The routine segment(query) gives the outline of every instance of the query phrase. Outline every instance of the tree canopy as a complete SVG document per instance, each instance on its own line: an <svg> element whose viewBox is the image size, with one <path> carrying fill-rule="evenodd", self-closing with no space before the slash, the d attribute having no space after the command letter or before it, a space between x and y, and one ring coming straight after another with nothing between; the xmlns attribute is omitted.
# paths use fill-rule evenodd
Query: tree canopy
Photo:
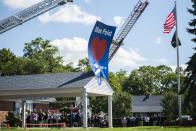
<svg viewBox="0 0 196 131"><path fill-rule="evenodd" d="M52 45L49 40L44 40L40 37L39 37L34 40L33 40L29 43L25 43L24 52L24 57L29 59L33 61L32 63L36 64L39 68L43 68L44 72L48 72L52 73L54 72L58 72L57 68L61 68L62 64L63 64L63 60L61 56L57 56L58 48Z"/></svg>
<svg viewBox="0 0 196 131"><path fill-rule="evenodd" d="M4 49L0 49L0 74L3 75L18 75L35 74L52 73L56 73L73 72L78 71L78 69L74 67L73 63L63 64L63 58L64 57L56 55L58 54L58 48L52 45L49 40L44 40L40 37L39 37L34 40L33 40L29 43L25 43L24 52L24 53L23 57L17 57L8 49L2 48Z"/></svg>
<svg viewBox="0 0 196 131"><path fill-rule="evenodd" d="M85 72L92 71L91 67L89 63L89 59L87 57L83 59L79 59L77 67L78 66L78 68L77 68L79 72L80 71Z"/></svg>
<svg viewBox="0 0 196 131"><path fill-rule="evenodd" d="M178 116L178 101L177 103L178 99L178 95L176 91L176 93L174 92L167 92L169 93L165 93L163 96L165 97L163 97L161 105L162 105L163 109L163 116L167 116L168 118L168 120L175 120Z"/></svg>
<svg viewBox="0 0 196 131"><path fill-rule="evenodd" d="M16 56L8 49L4 48L0 50L0 74L4 76L5 75L12 74L14 73L12 72L16 72L12 70L14 70L14 68L10 68L10 66L14 66L15 64Z"/></svg>
<svg viewBox="0 0 196 131"><path fill-rule="evenodd" d="M173 72L171 68L165 65L161 65L156 67L152 66L142 66L137 69L133 70L126 81L123 84L123 88L122 90L134 95L159 95L165 93L163 92L171 91L175 91L177 86L177 74L174 72ZM183 80L184 75L182 73L181 76ZM183 84L183 82L180 83Z"/></svg>

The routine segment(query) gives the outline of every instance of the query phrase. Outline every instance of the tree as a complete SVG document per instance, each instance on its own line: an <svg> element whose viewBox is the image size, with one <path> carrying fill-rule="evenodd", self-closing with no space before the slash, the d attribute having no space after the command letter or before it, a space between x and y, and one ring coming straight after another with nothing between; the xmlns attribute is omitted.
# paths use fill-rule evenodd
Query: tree
<svg viewBox="0 0 196 131"><path fill-rule="evenodd" d="M63 66L64 71L67 72L77 72L79 70L76 68L74 68L73 62L71 62Z"/></svg>
<svg viewBox="0 0 196 131"><path fill-rule="evenodd" d="M165 93L163 98L162 101L161 106L162 104L163 110L163 116L167 117L169 121L170 120L175 120L178 116L178 101L177 103L178 99L178 94L173 92L167 92L169 93Z"/></svg>
<svg viewBox="0 0 196 131"><path fill-rule="evenodd" d="M128 79L129 80L125 82L123 86L123 91L129 92L130 93L134 95L150 95L159 94L160 92L158 90L159 87L158 87L160 75L158 69L152 66L141 66L143 67L139 67L139 69L133 70L130 75Z"/></svg>
<svg viewBox="0 0 196 131"><path fill-rule="evenodd" d="M128 94L130 93L122 92L118 92L120 93L115 93L113 97L113 117L116 118L121 118L122 116L126 116L130 115L130 114L132 110L132 95Z"/></svg>
<svg viewBox="0 0 196 131"><path fill-rule="evenodd" d="M124 82L127 80L126 71L122 70L120 70L120 71L116 73L110 72L109 73L109 82L111 86L115 92L122 92L122 87Z"/></svg>
<svg viewBox="0 0 196 131"><path fill-rule="evenodd" d="M163 76L161 79L162 87L161 87L163 91L163 93L170 91L177 93L178 92L177 83L177 76L178 78L177 73L177 67L175 71L176 72L168 72L168 74L164 75ZM184 81L185 75L183 70L180 66L180 87L183 87L184 85Z"/></svg>
<svg viewBox="0 0 196 131"><path fill-rule="evenodd" d="M74 68L73 63L70 63L66 65L63 65L63 60L61 56L57 56L58 48L52 45L51 45L49 40L43 40L43 39L39 37L29 43L25 43L24 52L24 56L22 57L17 57L8 49L3 48L0 52L0 75L13 75L34 74L53 73L73 72L78 71L76 70L78 69Z"/></svg>
<svg viewBox="0 0 196 131"><path fill-rule="evenodd" d="M13 53L8 49L4 48L0 50L0 75L4 76L7 75L13 75L17 73L17 67L16 69L17 63L17 57L13 54L15 53Z"/></svg>
<svg viewBox="0 0 196 131"><path fill-rule="evenodd" d="M10 50L11 49L8 49L4 48L0 50L0 64L1 66L4 65L9 61L13 61L16 57Z"/></svg>
<svg viewBox="0 0 196 131"><path fill-rule="evenodd" d="M177 74L175 73L171 73L167 74L163 79L162 77L162 81L163 85L162 84L164 91L165 92L169 92L169 91L177 93L178 92L177 83ZM184 77L181 77L181 82L182 80L181 84L183 82L182 78ZM182 85L181 86L182 88Z"/></svg>
<svg viewBox="0 0 196 131"><path fill-rule="evenodd" d="M188 65L185 71L187 75L186 74L185 81L185 85L183 89L182 90L185 94L185 100L184 105L186 108L185 110L187 114L191 115L195 120L196 118L196 111L195 113L196 107L196 47L194 48L195 52L190 58L190 59L187 64ZM193 28L188 28L187 31L195 36L194 37L192 40L195 44L196 42L196 17L194 17L194 19L189 22L189 25ZM193 9L188 9L188 12L196 16L196 0L192 0L193 6L192 4Z"/></svg>
<svg viewBox="0 0 196 131"><path fill-rule="evenodd" d="M196 43L196 19L194 16L194 19L189 22L189 25L193 28L187 28L187 31L192 34L195 35L193 39L191 40ZM194 9L188 9L188 12L195 16L196 16L196 0L191 0L193 4L192 7Z"/></svg>
<svg viewBox="0 0 196 131"><path fill-rule="evenodd" d="M0 51L0 65L1 75L15 75L30 74L34 74L43 73L47 71L45 69L44 71L44 66L45 66L41 59L39 62L38 60L34 58L30 59L22 57L16 57L8 48L8 50L4 48L1 50Z"/></svg>
<svg viewBox="0 0 196 131"><path fill-rule="evenodd" d="M94 97L89 97L90 99L90 107L92 108L92 112L95 113L100 113L100 111L107 112L108 110L107 111L108 107L107 104L108 106L108 97L104 96L92 96Z"/></svg>
<svg viewBox="0 0 196 131"><path fill-rule="evenodd" d="M5 123L9 124L10 127L17 127L21 125L21 120L20 119L15 117L13 112L11 112L9 111L7 116L6 117L6 122Z"/></svg>
<svg viewBox="0 0 196 131"><path fill-rule="evenodd" d="M39 37L34 40L31 41L31 43L25 43L24 52L24 57L29 59L34 61L31 61L35 64L37 63L36 67L32 70L36 71L34 69L39 67L42 66L44 72L49 73L59 72L58 68L61 67L62 67L63 62L62 57L58 56L56 56L57 51L58 53L58 48L52 45L51 45L49 40L44 40L40 37ZM42 71L40 72L43 73Z"/></svg>
<svg viewBox="0 0 196 131"><path fill-rule="evenodd" d="M25 74L43 74L47 72L48 72L48 68L47 70L46 65L44 61L45 60L38 60L34 58L30 59L26 59L26 63L24 63L24 70Z"/></svg>
<svg viewBox="0 0 196 131"><path fill-rule="evenodd" d="M6 68L5 66L4 68L4 72L8 75L19 75L30 74L27 72L30 72L26 69L25 68L26 66L29 61L27 58L19 57L17 57L13 60L15 61L11 64L7 64Z"/></svg>
<svg viewBox="0 0 196 131"><path fill-rule="evenodd" d="M40 71L42 68L42 66L35 68L37 69L32 70L36 65L32 62L34 61L26 58L20 57L16 57L8 48L8 50L4 48L1 50L0 51L0 67L1 75L19 75L26 74L39 73L43 73ZM39 63L38 61L37 63Z"/></svg>
<svg viewBox="0 0 196 131"><path fill-rule="evenodd" d="M89 59L87 58L83 58L85 59L79 59L78 66L78 70L84 72L92 71L91 67L89 63Z"/></svg>
<svg viewBox="0 0 196 131"><path fill-rule="evenodd" d="M160 94L161 90L160 88L160 84L161 76L159 71L156 67L150 66L142 66L137 70L133 70L130 75L128 83L125 83L124 88L124 90L130 91L131 94L136 95L151 95Z"/></svg>
<svg viewBox="0 0 196 131"><path fill-rule="evenodd" d="M139 75L139 71L137 70L133 70L129 76L128 80L123 84L123 86L122 90L125 92L127 92L133 95L144 95L149 93L146 91L144 83L142 79Z"/></svg>
<svg viewBox="0 0 196 131"><path fill-rule="evenodd" d="M52 49L55 51L51 53L53 53L59 50L55 47L51 45L49 40L45 40L45 41L40 37L39 37L37 38L36 39L31 41L31 43L25 43L25 46L23 50L24 54L24 57L27 58L32 59L34 57L39 57L39 53L41 53L46 50L51 49Z"/></svg>
<svg viewBox="0 0 196 131"><path fill-rule="evenodd" d="M142 66L138 68L140 69L133 70L126 81L123 84L123 91L129 92L130 94L137 95L159 95L169 91L176 91L177 93L177 74L173 72L171 68L165 65L160 65L156 67L150 66ZM184 78L184 74L181 74L181 78L183 79ZM182 86L183 85L183 81L181 81Z"/></svg>
<svg viewBox="0 0 196 131"><path fill-rule="evenodd" d="M0 50L0 74L3 75L7 75L10 73L7 73L6 67L10 65L14 64L14 59L15 61L16 57L9 49L4 48Z"/></svg>
<svg viewBox="0 0 196 131"><path fill-rule="evenodd" d="M115 94L114 92L113 98L113 102L112 100L113 106L113 117L116 118L120 118L124 115L125 116L131 115L130 114L132 110L132 95L129 94L125 92L116 92ZM108 110L108 97L104 96L98 96L96 97L90 97L90 105L92 109L93 113L99 113L100 111L107 112Z"/></svg>

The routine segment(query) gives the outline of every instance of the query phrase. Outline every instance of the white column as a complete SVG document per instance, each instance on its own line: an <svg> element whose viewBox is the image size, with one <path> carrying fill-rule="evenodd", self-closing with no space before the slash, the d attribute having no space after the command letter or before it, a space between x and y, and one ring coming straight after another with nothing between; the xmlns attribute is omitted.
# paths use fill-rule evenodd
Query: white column
<svg viewBox="0 0 196 131"><path fill-rule="evenodd" d="M88 95L85 91L83 94L83 127L86 128L88 127L87 120L88 120L87 117L87 101Z"/></svg>
<svg viewBox="0 0 196 131"><path fill-rule="evenodd" d="M113 127L112 118L112 96L108 96L108 118L109 124L109 128L112 128Z"/></svg>
<svg viewBox="0 0 196 131"><path fill-rule="evenodd" d="M25 102L26 101L22 100L22 127L25 128Z"/></svg>

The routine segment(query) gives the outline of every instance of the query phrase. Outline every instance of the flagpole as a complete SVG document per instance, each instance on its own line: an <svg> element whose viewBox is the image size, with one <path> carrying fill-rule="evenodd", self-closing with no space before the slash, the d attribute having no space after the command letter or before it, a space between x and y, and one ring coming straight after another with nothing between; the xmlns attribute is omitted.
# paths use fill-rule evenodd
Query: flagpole
<svg viewBox="0 0 196 131"><path fill-rule="evenodd" d="M177 49L176 47L177 53L177 71L178 77L177 81L178 85L178 101L179 113L179 117L181 120L181 102L180 87L180 74L179 59L179 48L178 33L177 18L177 0L175 0L176 15L176 35L175 33L176 37L176 45Z"/></svg>

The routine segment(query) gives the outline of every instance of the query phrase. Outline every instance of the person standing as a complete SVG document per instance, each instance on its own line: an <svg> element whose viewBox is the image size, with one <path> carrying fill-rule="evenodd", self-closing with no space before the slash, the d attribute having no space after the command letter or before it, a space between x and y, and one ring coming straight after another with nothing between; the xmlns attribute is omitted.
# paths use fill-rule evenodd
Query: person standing
<svg viewBox="0 0 196 131"><path fill-rule="evenodd" d="M35 124L34 117L36 116L34 114L36 113L32 112L31 111L30 118L30 123L34 126L33 124Z"/></svg>
<svg viewBox="0 0 196 131"><path fill-rule="evenodd" d="M127 124L127 120L125 116L123 116L121 122L123 127L126 127Z"/></svg>
<svg viewBox="0 0 196 131"><path fill-rule="evenodd" d="M38 122L38 118L39 116L37 112L35 112L34 117L35 124L36 128L38 125L36 124L40 124Z"/></svg>
<svg viewBox="0 0 196 131"><path fill-rule="evenodd" d="M145 126L149 126L149 117L147 116L144 117Z"/></svg>
<svg viewBox="0 0 196 131"><path fill-rule="evenodd" d="M38 122L40 125L41 128L43 124L43 113L41 109L40 110L38 113Z"/></svg>
<svg viewBox="0 0 196 131"><path fill-rule="evenodd" d="M135 124L135 122L136 118L132 115L130 119L130 126L134 126Z"/></svg>

